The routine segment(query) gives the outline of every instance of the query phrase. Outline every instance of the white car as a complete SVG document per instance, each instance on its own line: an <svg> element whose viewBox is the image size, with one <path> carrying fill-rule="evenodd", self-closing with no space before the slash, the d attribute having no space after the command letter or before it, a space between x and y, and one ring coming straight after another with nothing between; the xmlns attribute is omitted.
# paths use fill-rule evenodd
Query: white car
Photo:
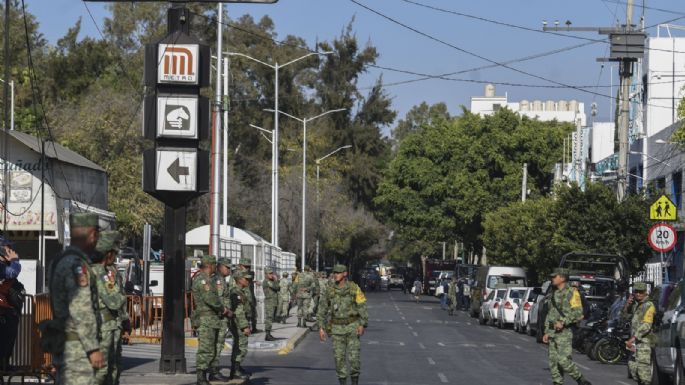
<svg viewBox="0 0 685 385"><path fill-rule="evenodd" d="M526 287L513 287L506 289L505 295L504 295L498 308L498 314L496 318L497 327L503 328L509 325L513 325L515 320L516 311L517 311L528 290Z"/></svg>
<svg viewBox="0 0 685 385"><path fill-rule="evenodd" d="M500 302L506 293L507 289L497 289L490 292L490 293L482 303L479 318L479 323L493 325L495 321L498 314L498 310L500 305Z"/></svg>
<svg viewBox="0 0 685 385"><path fill-rule="evenodd" d="M513 327L516 332L522 333L526 332L527 327L528 327L530 312L537 298L537 296L541 289L532 288L528 288L526 292L522 301L522 305L519 306L516 313Z"/></svg>

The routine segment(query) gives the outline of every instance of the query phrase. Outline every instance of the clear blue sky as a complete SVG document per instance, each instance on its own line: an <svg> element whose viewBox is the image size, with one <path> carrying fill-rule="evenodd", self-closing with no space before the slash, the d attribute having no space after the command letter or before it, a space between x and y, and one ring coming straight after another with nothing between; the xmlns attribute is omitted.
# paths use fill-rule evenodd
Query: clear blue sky
<svg viewBox="0 0 685 385"><path fill-rule="evenodd" d="M227 9L232 19L248 13L257 19L267 14L273 19L280 37L290 34L304 37L312 46L315 40L329 40L339 35L346 24L353 19L356 32L361 42L370 41L380 52L379 65L422 73L441 74L490 64L403 28L347 0L281 0L275 5L254 5L230 4ZM453 45L499 62L584 43L582 40L521 30L435 11L399 0L357 0L362 3L404 23ZM615 24L615 19L626 20L623 0L529 0L413 0L423 4L540 30L542 20L572 21L574 26L607 26ZM611 84L609 67L602 70L594 58L606 56L608 44L595 44L550 56L512 65L512 67L566 84L607 86ZM483 94L483 84L435 80L428 80L386 88L393 98L393 106L402 117L411 107L424 101L431 103L445 102L453 113L459 113L461 104L467 106L471 96ZM37 15L41 31L52 44L81 16L84 35L99 36L82 2L77 0L27 0L29 11ZM532 88L498 85L497 94L508 93L510 101L541 99L575 99L585 102L588 117L593 100L599 105L598 120L608 120L610 100L571 89ZM454 76L465 79L542 85L551 84L505 68L492 68ZM681 12L677 14L653 10L645 10L646 25L652 25L685 15L685 7L682 2L674 0L647 0L647 6ZM371 85L381 73L386 83L408 80L416 76L386 71L375 70L363 78L361 86ZM100 25L107 11L103 3L87 3ZM576 36L601 39L596 33L581 33ZM600 94L610 95L609 88L591 89ZM637 6L634 12L638 20L643 11ZM647 31L654 36L657 30L653 28ZM614 70L614 87L618 79Z"/></svg>

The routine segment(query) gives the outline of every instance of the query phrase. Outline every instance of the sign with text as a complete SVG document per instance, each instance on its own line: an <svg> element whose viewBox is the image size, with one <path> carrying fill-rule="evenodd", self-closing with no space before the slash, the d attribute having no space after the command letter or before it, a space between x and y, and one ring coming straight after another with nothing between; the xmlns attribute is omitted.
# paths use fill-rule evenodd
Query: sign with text
<svg viewBox="0 0 685 385"><path fill-rule="evenodd" d="M649 230L648 241L653 250L660 252L667 252L673 249L677 241L677 233L674 227L668 224L663 223L661 224L656 224Z"/></svg>
<svg viewBox="0 0 685 385"><path fill-rule="evenodd" d="M158 83L166 84L198 85L199 44L158 44L158 63L157 65Z"/></svg>

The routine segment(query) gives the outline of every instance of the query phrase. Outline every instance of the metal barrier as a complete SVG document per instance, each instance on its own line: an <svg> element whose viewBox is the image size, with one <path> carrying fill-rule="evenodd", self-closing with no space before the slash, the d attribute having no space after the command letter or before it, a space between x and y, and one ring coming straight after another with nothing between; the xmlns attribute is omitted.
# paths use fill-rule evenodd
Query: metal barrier
<svg viewBox="0 0 685 385"><path fill-rule="evenodd" d="M128 298L127 312L131 320L132 332L129 339L134 342L160 343L162 336L162 320L164 312L163 300L163 296L147 296L129 295ZM189 291L185 296L184 311L184 330L187 335L191 335L193 333L190 321L190 317L193 307L193 300L192 295Z"/></svg>

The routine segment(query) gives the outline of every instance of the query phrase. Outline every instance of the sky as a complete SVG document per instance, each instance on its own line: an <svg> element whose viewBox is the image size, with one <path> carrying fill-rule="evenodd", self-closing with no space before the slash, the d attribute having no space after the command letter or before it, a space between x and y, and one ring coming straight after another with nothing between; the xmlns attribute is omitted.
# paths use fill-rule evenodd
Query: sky
<svg viewBox="0 0 685 385"><path fill-rule="evenodd" d="M609 121L611 102L608 96L616 93L617 71L610 63L600 64L595 58L608 56L608 44L601 42L574 49L567 48L590 42L582 39L606 39L594 32L577 33L563 36L541 32L543 19L552 24L557 19L563 24L568 20L575 26L609 27L626 20L625 0L372 0L281 0L275 5L227 4L230 19L249 14L256 19L267 15L273 19L280 38L290 35L302 36L312 47L315 41L331 40L340 35L344 28L351 20L360 42L373 44L381 54L376 65L421 74L445 74L509 61L554 50L562 52L521 62L472 71L452 76L466 81L433 79L398 85L390 85L385 89L393 99L393 107L401 119L411 107L425 101L430 104L444 102L453 114L461 113L461 106L469 106L471 96L483 95L485 84L477 82L500 82L496 89L498 95L508 94L509 101L532 100L577 100L583 102L590 122L590 105L594 102L598 105L597 121ZM53 44L81 17L83 36L101 37L87 12L87 4L100 27L108 13L105 3L86 3L76 0L26 0L28 11L37 16L41 33ZM685 24L685 4L678 0L645 0L647 8L644 12L645 25L650 26L681 17L676 23ZM371 86L381 75L384 83L389 84L415 79L416 75L387 70L373 69L360 80L360 87ZM637 5L634 10L635 20L639 22L643 9ZM586 92L565 86L590 86ZM355 1L396 21L392 21L359 5ZM657 36L657 27L646 30L650 36ZM528 28L534 31L515 28L511 25ZM429 9L416 3L444 10ZM467 18L464 14L475 16L482 19ZM482 20L487 19L501 23L496 24Z"/></svg>

